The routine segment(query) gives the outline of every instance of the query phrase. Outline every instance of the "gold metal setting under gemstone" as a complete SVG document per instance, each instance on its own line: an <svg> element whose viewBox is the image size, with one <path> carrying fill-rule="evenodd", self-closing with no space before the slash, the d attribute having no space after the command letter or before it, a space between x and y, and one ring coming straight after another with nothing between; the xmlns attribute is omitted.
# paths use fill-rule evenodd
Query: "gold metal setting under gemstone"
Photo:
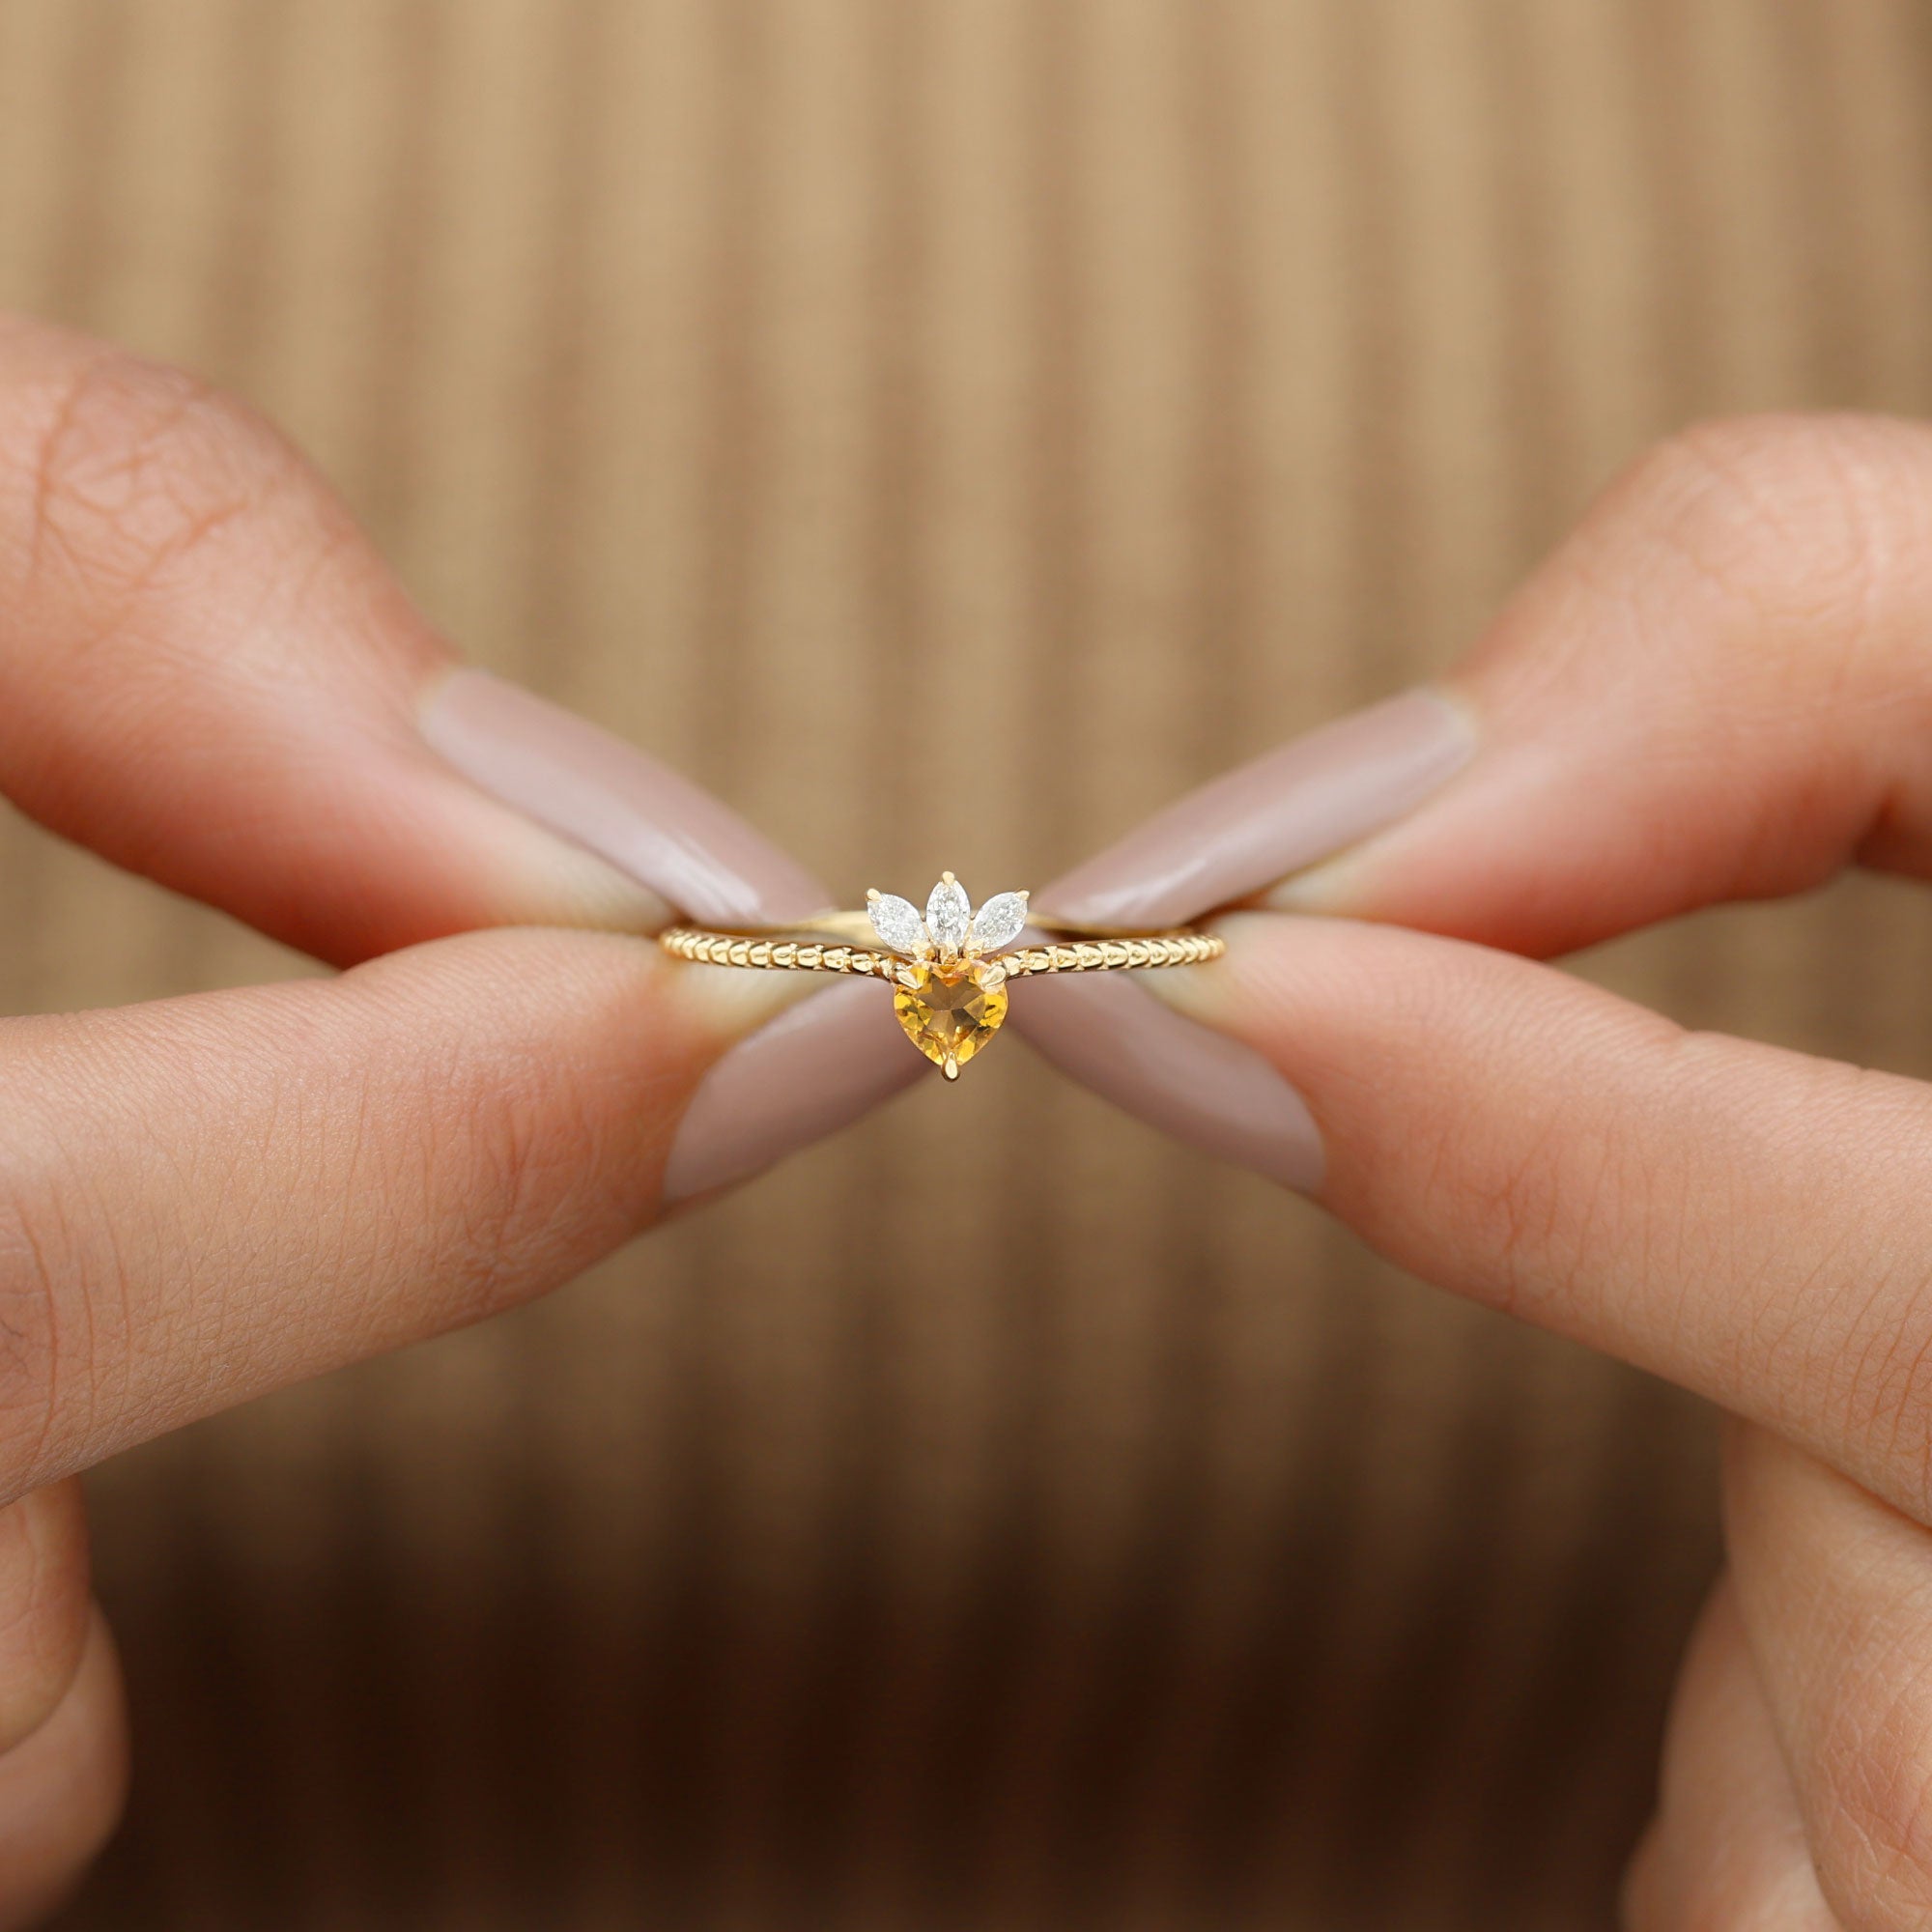
<svg viewBox="0 0 1932 1932"><path fill-rule="evenodd" d="M675 957L695 963L749 969L823 972L874 977L892 983L895 1014L914 1045L951 1079L990 1040L1008 1015L1007 980L1031 975L1162 968L1206 963L1223 955L1226 944L1218 935L1186 929L1142 935L1090 932L1047 923L1043 943L1017 944L1028 923L1026 893L998 894L976 910L950 870L932 890L923 914L909 901L872 891L863 911L828 913L788 925L732 931L676 925L660 934L660 945Z"/></svg>

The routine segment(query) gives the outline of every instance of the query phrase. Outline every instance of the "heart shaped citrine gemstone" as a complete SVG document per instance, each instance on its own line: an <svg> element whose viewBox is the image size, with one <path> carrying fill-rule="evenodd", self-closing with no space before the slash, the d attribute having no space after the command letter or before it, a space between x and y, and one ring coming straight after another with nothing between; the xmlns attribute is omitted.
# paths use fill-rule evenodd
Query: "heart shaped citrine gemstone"
<svg viewBox="0 0 1932 1932"><path fill-rule="evenodd" d="M1008 1015L1009 996L999 975L961 961L955 965L915 965L905 969L894 991L894 1008L900 1024L915 1045L951 1077L990 1039Z"/></svg>

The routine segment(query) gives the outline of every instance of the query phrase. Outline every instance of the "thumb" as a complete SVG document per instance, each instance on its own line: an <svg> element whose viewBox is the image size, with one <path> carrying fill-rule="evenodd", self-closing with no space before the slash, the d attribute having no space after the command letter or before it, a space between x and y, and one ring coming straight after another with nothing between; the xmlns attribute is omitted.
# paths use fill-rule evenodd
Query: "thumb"
<svg viewBox="0 0 1932 1932"><path fill-rule="evenodd" d="M338 965L479 925L532 923L652 929L675 909L708 919L785 918L816 909L824 892L783 853L694 784L579 721L455 663L321 477L262 419L190 378L37 324L0 320L0 791L49 828Z"/></svg>
<svg viewBox="0 0 1932 1932"><path fill-rule="evenodd" d="M1804 892L1852 862L1932 875L1932 434L1914 424L1865 417L1783 417L1713 424L1685 434L1636 464L1517 596L1472 653L1440 682L1320 730L1179 801L1035 897L1037 910L1089 924L1169 923L1239 902L1389 921L1548 957L1717 901Z"/></svg>
<svg viewBox="0 0 1932 1932"><path fill-rule="evenodd" d="M1801 892L1854 862L1932 875L1932 437L1918 426L1871 418L1769 418L1707 426L1680 437L1635 466L1520 594L1470 657L1441 681L1316 732L1179 801L1035 898L1047 915L1098 925L1166 924L1238 903L1399 923L1545 957L1714 901ZM1235 1075L1222 1050L1204 1058L1183 1021L1164 1015L1149 1024L1159 1051L1114 1052L1122 1007L1158 1009L1067 984L1023 1019L1034 1044L1105 1095L1183 1138L1293 1182L1308 1175L1305 1123L1248 1063ZM1260 1017L1227 1012L1234 1032Z"/></svg>
<svg viewBox="0 0 1932 1932"><path fill-rule="evenodd" d="M1653 1371L1805 1446L1920 1521L1932 1520L1932 1300L1923 1293L1923 1256L1932 1250L1932 1087L1743 1039L1692 1032L1551 967L1463 942L1353 921L1244 912L1223 922L1229 952L1217 963L1147 976L1179 1010L1248 1048L1302 1103L1298 1135L1280 1151L1283 1173L1390 1259L1435 1284Z"/></svg>

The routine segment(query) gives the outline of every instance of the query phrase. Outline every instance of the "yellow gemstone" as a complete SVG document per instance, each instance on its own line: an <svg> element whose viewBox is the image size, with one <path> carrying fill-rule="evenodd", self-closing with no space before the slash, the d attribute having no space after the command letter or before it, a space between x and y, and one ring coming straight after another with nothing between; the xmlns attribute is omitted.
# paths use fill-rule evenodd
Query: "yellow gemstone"
<svg viewBox="0 0 1932 1932"><path fill-rule="evenodd" d="M910 969L915 984L895 984L894 1006L900 1024L917 1047L952 1076L988 1041L1007 1016L1009 999L1004 985L983 986L968 966L944 968L921 965Z"/></svg>

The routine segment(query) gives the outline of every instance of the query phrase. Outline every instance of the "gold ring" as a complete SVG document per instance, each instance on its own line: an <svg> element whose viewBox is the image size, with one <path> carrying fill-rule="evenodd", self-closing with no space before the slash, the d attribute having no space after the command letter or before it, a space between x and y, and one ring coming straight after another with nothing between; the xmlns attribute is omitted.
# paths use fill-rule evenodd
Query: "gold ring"
<svg viewBox="0 0 1932 1932"><path fill-rule="evenodd" d="M1029 923L1027 892L997 894L976 910L950 870L931 891L923 915L908 900L870 890L863 911L827 913L781 925L721 929L679 925L660 933L661 946L678 959L715 966L870 976L892 984L895 1016L913 1043L951 1079L985 1045L1008 1016L1008 980L1032 975L1159 968L1205 963L1222 955L1226 943L1217 935L1185 928L1141 934L1036 923L1043 943L1016 945Z"/></svg>

